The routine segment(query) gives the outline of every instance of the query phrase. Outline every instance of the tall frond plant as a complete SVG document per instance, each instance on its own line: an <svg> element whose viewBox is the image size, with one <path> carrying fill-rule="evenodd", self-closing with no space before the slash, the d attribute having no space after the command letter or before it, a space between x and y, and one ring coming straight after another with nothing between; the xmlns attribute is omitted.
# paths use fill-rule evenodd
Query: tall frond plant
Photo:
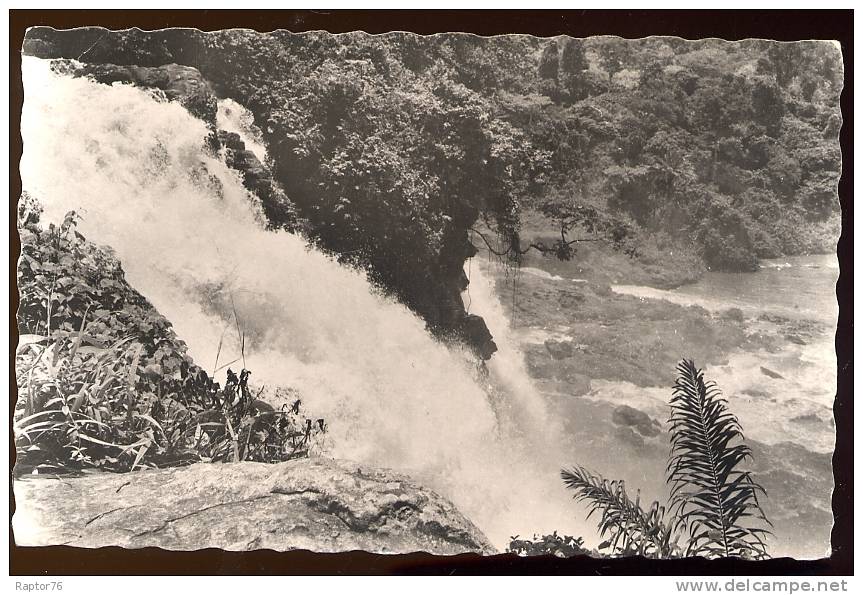
<svg viewBox="0 0 863 595"><path fill-rule="evenodd" d="M762 509L758 494L766 497L766 492L740 464L751 457L751 449L746 445L739 421L727 408L727 402L714 382L705 381L703 373L690 359L679 362L671 400L670 433L671 444L666 472L670 495L667 508L654 501L646 511L638 498L630 500L622 480L610 481L579 466L561 472L564 484L575 492L574 498L588 505L588 518L598 513L600 537L606 539L599 548L610 548L615 555L641 555L652 558L674 558L683 556L767 558L766 538L771 526Z"/></svg>
<svg viewBox="0 0 863 595"><path fill-rule="evenodd" d="M758 493L766 495L764 489L753 480L749 472L739 469L740 464L751 457L751 450L743 441L742 429L736 417L727 410L727 402L714 382L705 380L702 372L689 360L683 360L678 366L671 404L672 413L670 418L671 448L666 474L671 489L670 506L676 517L676 526L688 531L686 555L703 555L709 557L766 557L764 538L767 531L762 525L769 525L758 500Z"/></svg>

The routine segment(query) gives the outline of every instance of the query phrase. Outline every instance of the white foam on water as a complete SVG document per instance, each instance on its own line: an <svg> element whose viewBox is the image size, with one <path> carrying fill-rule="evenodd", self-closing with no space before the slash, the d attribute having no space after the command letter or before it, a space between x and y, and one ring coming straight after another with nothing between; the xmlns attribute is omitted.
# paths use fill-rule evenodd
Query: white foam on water
<svg viewBox="0 0 863 595"><path fill-rule="evenodd" d="M220 99L218 103L217 116L217 125L220 129L238 134L245 145L246 149L251 151L262 164L266 164L267 156L267 149L261 134L254 124L253 115L242 105L231 99Z"/></svg>
<svg viewBox="0 0 863 595"><path fill-rule="evenodd" d="M644 300L663 300L686 307L699 306L711 312L718 312L735 307L754 314L757 310L741 302L730 302L724 299L713 299L701 296L696 296L669 290L664 290L645 286L612 284L611 288L614 293L631 296Z"/></svg>
<svg viewBox="0 0 863 595"><path fill-rule="evenodd" d="M560 281L564 281L565 279L558 275L552 274L544 270L538 268L528 267L521 267L518 272L528 274L548 280Z"/></svg>

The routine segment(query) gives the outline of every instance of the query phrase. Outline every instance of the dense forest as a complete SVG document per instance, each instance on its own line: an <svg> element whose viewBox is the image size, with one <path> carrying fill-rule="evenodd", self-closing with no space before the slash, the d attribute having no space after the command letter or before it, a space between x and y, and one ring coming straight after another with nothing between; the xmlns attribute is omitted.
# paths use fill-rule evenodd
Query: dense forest
<svg viewBox="0 0 863 595"><path fill-rule="evenodd" d="M563 259L574 258L579 240L597 240L647 262L663 259L687 260L702 268L736 271L755 270L758 258L834 250L840 225L836 191L841 161L838 139L843 71L839 46L829 42L780 43L767 41L589 38L481 37L455 34L424 37L401 33L387 35L230 31L208 33L186 30L108 32L100 29L66 31L38 28L29 31L24 51L40 57L67 57L87 62L152 66L174 63L196 67L219 95L248 107L268 146L269 168L291 204L264 204L272 226L303 231L313 243L348 263L368 268L372 279L424 317L436 334L460 336L483 352L484 332L464 311L459 295L467 284L462 265L483 243L514 264L531 248ZM554 240L538 241L522 238L521 223L528 212L543 215ZM205 102L200 116L212 117Z"/></svg>

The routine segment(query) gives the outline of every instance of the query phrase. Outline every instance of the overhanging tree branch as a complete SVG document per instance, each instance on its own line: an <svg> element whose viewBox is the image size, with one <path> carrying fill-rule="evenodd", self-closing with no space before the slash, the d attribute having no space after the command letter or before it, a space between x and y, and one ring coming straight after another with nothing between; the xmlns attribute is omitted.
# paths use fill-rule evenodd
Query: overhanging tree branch
<svg viewBox="0 0 863 595"><path fill-rule="evenodd" d="M555 253L560 255L560 248L564 246L568 247L581 242L608 242L608 239L599 237L585 238L578 238L570 240L566 239L565 233L561 230L561 239L550 246L542 242L532 242L524 249L511 243L508 248L502 251L496 249L485 235L471 226L470 230L481 238L489 251L499 257L516 256L521 256L528 253L532 248L543 254Z"/></svg>

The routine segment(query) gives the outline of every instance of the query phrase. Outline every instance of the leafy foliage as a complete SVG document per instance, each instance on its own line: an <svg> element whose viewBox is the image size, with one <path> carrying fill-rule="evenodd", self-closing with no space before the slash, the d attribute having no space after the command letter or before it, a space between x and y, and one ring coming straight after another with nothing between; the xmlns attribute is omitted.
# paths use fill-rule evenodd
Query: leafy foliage
<svg viewBox="0 0 863 595"><path fill-rule="evenodd" d="M90 467L121 471L205 461L250 460L272 462L306 456L326 430L325 421L304 418L295 394L275 395L287 404L278 412L261 400L262 388L253 395L247 369L237 375L229 369L224 389L194 364L168 322L141 296L127 285L121 267L111 253L86 241L76 230L76 215L70 212L61 226L40 227L40 205L27 194L19 202L19 227L23 251L18 270L19 305L19 344L15 356L19 399L15 408L14 429L17 457L16 472L61 472Z"/></svg>
<svg viewBox="0 0 863 595"><path fill-rule="evenodd" d="M546 79L557 80L559 72L559 49L556 40L546 44L542 52L539 63L539 75L542 80Z"/></svg>
<svg viewBox="0 0 863 595"><path fill-rule="evenodd" d="M665 508L654 502L648 511L642 510L639 494L633 502L626 493L624 482L620 480L609 481L578 466L570 470L564 470L561 474L566 486L576 492L575 499L587 503L589 508L588 519L595 513L600 513L599 528L601 538L609 538L600 545L600 550L609 547L619 555L640 555L653 558L666 558L671 556L674 547L671 541L672 528L665 522Z"/></svg>
<svg viewBox="0 0 863 595"><path fill-rule="evenodd" d="M764 558L768 557L765 541L769 525L756 495L765 491L749 474L738 466L751 456L751 450L742 441L743 437L739 422L728 410L715 384L704 381L703 374L691 360L683 360L678 366L671 404L670 430L671 444L666 480L671 489L668 511L655 500L645 512L637 496L634 502L628 497L622 480L609 481L580 467L562 471L562 477L567 487L575 492L575 500L587 503L589 517L598 512L600 537L608 537L599 549L611 548L615 555L640 555L653 558L690 556Z"/></svg>
<svg viewBox="0 0 863 595"><path fill-rule="evenodd" d="M583 547L583 539L565 535L558 535L556 531L551 534L540 536L534 535L533 539L520 539L518 535L512 537L506 551L521 556L530 556L553 555L557 557L565 558L591 554L588 550Z"/></svg>
<svg viewBox="0 0 863 595"><path fill-rule="evenodd" d="M512 97L505 98L508 119L523 127L535 146L550 150L552 167L543 190L529 205L571 228L574 208L601 212L607 220L632 221L630 244L659 231L678 237L681 245L674 253L692 252L709 267L722 270L754 270L756 258L834 249L835 234L825 233L824 222L838 222L837 186L840 160L837 141L842 65L835 47L825 42L780 43L752 40L735 45L713 40L681 43L663 39L635 40L596 38L582 41L589 69L577 71L581 86L577 95L539 84L532 91L546 94L551 104L538 109ZM604 87L589 83L590 75L604 70L609 78ZM759 213L778 200L783 205L769 218ZM810 230L817 225L820 241ZM794 240L785 232L795 228Z"/></svg>
<svg viewBox="0 0 863 595"><path fill-rule="evenodd" d="M599 46L598 50L601 67L607 72L609 83L613 82L614 76L619 72L625 69L628 64L632 59L632 53L627 40L618 40L614 39L603 45Z"/></svg>

